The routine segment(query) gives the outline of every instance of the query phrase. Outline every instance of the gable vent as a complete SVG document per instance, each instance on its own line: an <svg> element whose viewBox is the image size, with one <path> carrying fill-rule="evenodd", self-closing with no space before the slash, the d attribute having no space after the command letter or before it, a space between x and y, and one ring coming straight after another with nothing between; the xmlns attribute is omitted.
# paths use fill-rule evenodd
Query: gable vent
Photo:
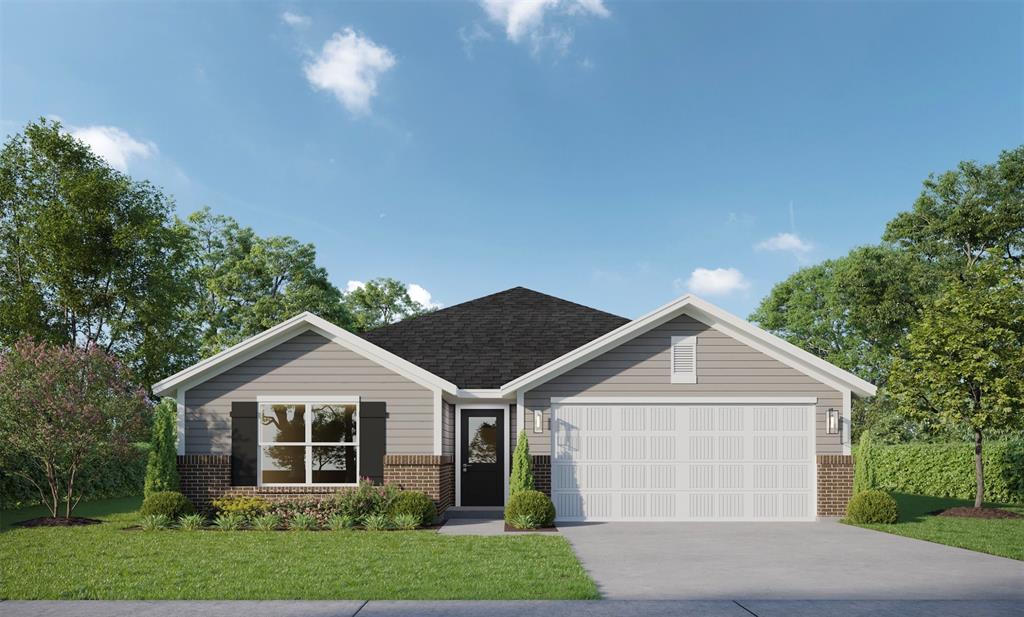
<svg viewBox="0 0 1024 617"><path fill-rule="evenodd" d="M697 383L696 370L697 354L696 350L697 336L672 336L671 341L671 383Z"/></svg>

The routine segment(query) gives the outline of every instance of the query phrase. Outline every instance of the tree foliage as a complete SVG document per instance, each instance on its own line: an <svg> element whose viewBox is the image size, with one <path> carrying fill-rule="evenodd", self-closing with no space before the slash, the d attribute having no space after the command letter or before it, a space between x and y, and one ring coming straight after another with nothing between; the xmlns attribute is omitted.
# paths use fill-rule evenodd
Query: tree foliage
<svg viewBox="0 0 1024 617"><path fill-rule="evenodd" d="M521 430L517 438L516 447L513 454L512 469L511 477L509 483L509 495L511 496L520 491L535 489L533 473L532 472L532 460L530 454L528 440L526 430Z"/></svg>
<svg viewBox="0 0 1024 617"><path fill-rule="evenodd" d="M148 182L137 182L110 167L81 142L62 130L60 123L42 120L27 125L23 132L9 137L0 153L0 344L7 346L26 335L61 344L74 343L81 347L95 346L124 360L138 379L149 383L191 362L188 327L178 318L177 307L187 292L187 253L178 230L166 224L174 204Z"/></svg>
<svg viewBox="0 0 1024 617"><path fill-rule="evenodd" d="M889 389L904 414L934 420L943 425L967 426L975 436L977 486L976 507L980 507L984 491L982 448L984 434L994 429L1024 428L1024 278L1019 268L1004 259L991 259L951 282L933 304L928 307L909 335L907 358L896 358Z"/></svg>
<svg viewBox="0 0 1024 617"><path fill-rule="evenodd" d="M144 486L144 496L157 492L178 491L180 487L180 481L177 469L176 427L177 405L173 398L164 398L155 408L151 439L151 449L148 456Z"/></svg>
<svg viewBox="0 0 1024 617"><path fill-rule="evenodd" d="M39 491L41 500L56 518L64 504L64 516L69 517L84 494L82 489L96 466L107 458L129 456L134 443L141 435L148 404L144 391L131 386L124 366L95 345L83 349L70 345L59 346L25 339L16 343L0 357L0 450L6 456L19 458L22 462L18 468L11 471L33 484Z"/></svg>
<svg viewBox="0 0 1024 617"><path fill-rule="evenodd" d="M370 281L346 294L346 303L353 317L352 329L357 332L364 332L405 319L421 315L430 310L411 298L406 284L392 278L379 278Z"/></svg>

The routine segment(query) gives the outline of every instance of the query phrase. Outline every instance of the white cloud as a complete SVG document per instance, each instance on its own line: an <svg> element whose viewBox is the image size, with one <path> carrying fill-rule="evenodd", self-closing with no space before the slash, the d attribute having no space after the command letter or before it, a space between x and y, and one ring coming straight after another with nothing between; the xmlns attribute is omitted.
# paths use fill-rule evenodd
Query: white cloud
<svg viewBox="0 0 1024 617"><path fill-rule="evenodd" d="M488 41L493 38L492 34L479 23L474 21L472 27L468 28L463 27L459 29L459 37L463 44L464 51L469 58L473 58L473 53L476 43L483 41Z"/></svg>
<svg viewBox="0 0 1024 617"><path fill-rule="evenodd" d="M394 56L385 46L380 46L350 28L336 33L324 44L320 53L304 67L305 75L316 90L329 90L352 114L364 114L370 112L370 101L377 93L377 81L379 76L392 68L397 63Z"/></svg>
<svg viewBox="0 0 1024 617"><path fill-rule="evenodd" d="M118 127L97 125L82 127L69 127L73 136L87 144L95 154L103 158L113 167L123 172L127 170L129 160L150 158L159 152L155 143L139 141Z"/></svg>
<svg viewBox="0 0 1024 617"><path fill-rule="evenodd" d="M685 288L694 293L708 296L719 295L727 295L733 292L747 290L751 286L740 270L733 268L718 268L714 269L696 268L685 282ZM684 283L680 280L676 280L677 287L682 287Z"/></svg>
<svg viewBox="0 0 1024 617"><path fill-rule="evenodd" d="M440 303L437 303L432 300L432 294L422 286L413 283L408 285L408 292L411 299L429 309L436 309L444 306Z"/></svg>
<svg viewBox="0 0 1024 617"><path fill-rule="evenodd" d="M348 280L346 287L346 292L350 293L365 286L364 282L356 280Z"/></svg>
<svg viewBox="0 0 1024 617"><path fill-rule="evenodd" d="M307 27L311 24L311 20L308 16L290 11L285 11L281 14L281 18L284 23L294 28L303 28Z"/></svg>
<svg viewBox="0 0 1024 617"><path fill-rule="evenodd" d="M755 245L755 250L762 251L787 251L796 254L804 254L814 249L813 244L800 238L796 233L782 232Z"/></svg>
<svg viewBox="0 0 1024 617"><path fill-rule="evenodd" d="M573 39L573 31L564 27L544 27L545 15L561 13L570 16L584 16L591 15L603 18L610 17L610 12L604 5L603 0L480 0L480 4L490 20L504 28L508 40L517 43L529 39L534 54L547 44L553 45L558 52L564 54Z"/></svg>

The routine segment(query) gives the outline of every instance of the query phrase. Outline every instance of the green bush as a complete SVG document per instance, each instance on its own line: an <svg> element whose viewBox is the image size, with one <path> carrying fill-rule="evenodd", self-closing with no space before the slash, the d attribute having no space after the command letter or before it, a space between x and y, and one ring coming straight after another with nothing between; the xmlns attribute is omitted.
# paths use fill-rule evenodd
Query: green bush
<svg viewBox="0 0 1024 617"><path fill-rule="evenodd" d="M553 503L545 494L535 490L519 491L510 497L505 509L505 521L513 525L524 520L522 516L531 517L537 527L547 527L553 524L556 513Z"/></svg>
<svg viewBox="0 0 1024 617"><path fill-rule="evenodd" d="M176 520L181 516L195 513L195 507L183 494L173 491L154 492L145 498L139 511L141 516L158 515L163 515L172 520Z"/></svg>
<svg viewBox="0 0 1024 617"><path fill-rule="evenodd" d="M854 495L848 504L847 515L847 520L852 523L861 524L889 524L896 523L898 519L898 508L895 499L886 492L878 490L867 490Z"/></svg>
<svg viewBox="0 0 1024 617"><path fill-rule="evenodd" d="M206 523L205 517L201 514L190 514L179 517L178 522L178 526L181 530L190 531L197 531L203 528Z"/></svg>
<svg viewBox="0 0 1024 617"><path fill-rule="evenodd" d="M147 531L165 530L170 528L172 519L166 515L160 514L151 514L142 517L140 523L142 530Z"/></svg>
<svg viewBox="0 0 1024 617"><path fill-rule="evenodd" d="M874 441L870 431L865 431L861 436L854 458L854 478L853 493L856 494L876 487L876 483L873 456L875 452Z"/></svg>
<svg viewBox="0 0 1024 617"><path fill-rule="evenodd" d="M234 513L239 514L249 519L259 516L269 511L271 507L270 503L260 497L248 496L239 496L235 497L223 497L212 501L211 504L217 513Z"/></svg>
<svg viewBox="0 0 1024 617"><path fill-rule="evenodd" d="M392 528L393 524L390 518L384 514L376 514L365 517L364 522L364 528L369 531L384 531Z"/></svg>
<svg viewBox="0 0 1024 617"><path fill-rule="evenodd" d="M348 515L360 521L370 516L387 514L393 502L400 493L400 489L394 485L377 486L366 480L361 480L356 488L343 491L337 494L334 500L334 513Z"/></svg>
<svg viewBox="0 0 1024 617"><path fill-rule="evenodd" d="M176 491L180 490L180 481L176 461L177 454L176 445L176 399L165 398L155 407L151 444L151 450L148 455L144 484L144 495L147 496L155 492Z"/></svg>
<svg viewBox="0 0 1024 617"><path fill-rule="evenodd" d="M535 490L534 479L532 472L532 462L530 454L527 434L525 429L518 434L516 447L514 451L512 465L512 471L509 483L509 492L510 496L522 491L531 490Z"/></svg>
<svg viewBox="0 0 1024 617"><path fill-rule="evenodd" d="M237 513L222 513L214 519L213 524L216 528L222 531L235 531L243 528L246 522L246 518L242 515Z"/></svg>
<svg viewBox="0 0 1024 617"><path fill-rule="evenodd" d="M405 513L393 517L392 520L395 528L401 530L416 530L421 524L420 520L416 515Z"/></svg>
<svg viewBox="0 0 1024 617"><path fill-rule="evenodd" d="M273 531L279 528L282 522L280 516L273 514L261 514L250 519L251 526L254 530L261 531Z"/></svg>
<svg viewBox="0 0 1024 617"><path fill-rule="evenodd" d="M298 531L308 531L318 529L318 522L316 518L309 514L300 513L293 516L288 522L288 529Z"/></svg>
<svg viewBox="0 0 1024 617"><path fill-rule="evenodd" d="M415 491L404 491L395 496L388 510L388 515L397 521L398 517L404 515L410 515L415 517L418 526L426 526L432 524L437 517L436 507L433 500L424 493Z"/></svg>
<svg viewBox="0 0 1024 617"><path fill-rule="evenodd" d="M526 514L522 514L514 517L508 523L512 526L518 529L534 529L539 526L533 516Z"/></svg>
<svg viewBox="0 0 1024 617"><path fill-rule="evenodd" d="M348 515L336 514L329 516L327 526L330 530L337 531L355 528L358 523L356 519Z"/></svg>
<svg viewBox="0 0 1024 617"><path fill-rule="evenodd" d="M973 444L966 442L953 443L912 443L889 445L873 444L870 455L875 487L886 491L942 497L973 499L976 491ZM983 457L985 468L985 497L987 501L1006 503L1024 503L1024 440L992 441L984 444ZM855 458L861 446L854 450Z"/></svg>

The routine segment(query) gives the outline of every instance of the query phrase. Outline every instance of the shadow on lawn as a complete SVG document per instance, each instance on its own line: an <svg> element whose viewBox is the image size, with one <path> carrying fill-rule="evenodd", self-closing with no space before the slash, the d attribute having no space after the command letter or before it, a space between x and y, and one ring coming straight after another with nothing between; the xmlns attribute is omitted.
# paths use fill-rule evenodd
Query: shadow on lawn
<svg viewBox="0 0 1024 617"><path fill-rule="evenodd" d="M973 507L973 500L967 500L955 498L926 496L900 493L891 493L897 502L900 514L898 522L922 522L929 516L938 511L954 507ZM985 502L984 507L997 507L1017 511L1021 510L1021 505L1017 505Z"/></svg>
<svg viewBox="0 0 1024 617"><path fill-rule="evenodd" d="M74 511L73 516L98 519L108 522L132 522L139 516L137 512L142 502L142 496L130 497L107 499L81 503ZM50 516L49 510L42 506L33 506L19 509L0 511L0 532L7 531L17 522L39 517Z"/></svg>

